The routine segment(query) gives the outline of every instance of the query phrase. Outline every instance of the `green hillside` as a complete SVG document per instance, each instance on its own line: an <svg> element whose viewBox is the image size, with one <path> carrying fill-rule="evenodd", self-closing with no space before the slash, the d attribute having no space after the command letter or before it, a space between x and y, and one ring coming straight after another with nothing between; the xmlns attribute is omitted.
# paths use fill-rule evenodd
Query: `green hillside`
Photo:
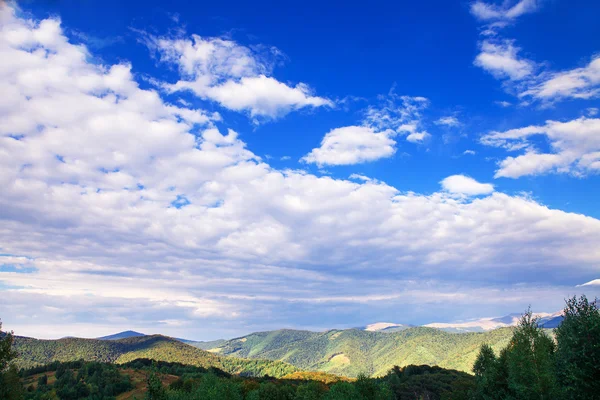
<svg viewBox="0 0 600 400"><path fill-rule="evenodd" d="M78 360L108 362L122 364L141 358L146 358L159 361L174 362L207 368L215 367L230 373L257 376L270 375L278 378L299 370L284 362L255 359L249 360L240 358L224 357L185 344L175 339L158 335L135 337L111 341L92 339L68 338L56 340L42 340L19 337L15 338L14 348L20 355L15 361L17 367L24 368L47 364L53 361L73 361Z"/></svg>
<svg viewBox="0 0 600 400"><path fill-rule="evenodd" d="M481 344L488 343L497 351L506 346L512 333L512 328L504 328L482 333L468 333L454 334L431 328L415 327L396 332L370 332L356 329L321 332L282 330L254 333L247 336L227 341L216 341L204 347L207 351L171 338L158 335L111 340L67 338L58 340L40 340L28 338L16 338L15 347L20 355L17 361L18 367L29 367L56 361L68 361L79 360L124 363L140 358L145 358L204 367L216 367L230 373L260 376L265 375L280 377L300 370L317 371L352 377L362 373L372 376L383 376L395 365L399 366L428 364L470 373Z"/></svg>
<svg viewBox="0 0 600 400"><path fill-rule="evenodd" d="M512 328L504 328L482 333L470 333L454 334L431 328L415 327L392 333L372 332L353 329L349 330L334 330L326 332L316 332L289 330L282 330L257 333L228 341L218 347L209 350L217 354L247 358L255 358L285 361L303 370L319 371L348 376L356 376L361 373L376 376L385 375L395 364L400 367L412 364L436 365L445 368L454 369L470 373L481 344L488 343L497 351L506 346L512 334Z"/></svg>

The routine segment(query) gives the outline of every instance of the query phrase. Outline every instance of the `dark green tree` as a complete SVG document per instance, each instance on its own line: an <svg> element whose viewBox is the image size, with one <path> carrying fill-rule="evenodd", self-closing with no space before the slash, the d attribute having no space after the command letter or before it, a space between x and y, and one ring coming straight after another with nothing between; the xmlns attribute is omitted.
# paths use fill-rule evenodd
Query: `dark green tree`
<svg viewBox="0 0 600 400"><path fill-rule="evenodd" d="M324 386L318 382L312 381L299 385L296 390L295 400L320 400L325 392Z"/></svg>
<svg viewBox="0 0 600 400"><path fill-rule="evenodd" d="M17 370L14 365L10 365L7 370L0 374L0 399L7 400L19 400L23 398L25 392L23 387Z"/></svg>
<svg viewBox="0 0 600 400"><path fill-rule="evenodd" d="M477 357L473 367L473 372L476 378L476 383L475 398L483 400L498 399L497 386L498 361L492 348L487 344L483 344Z"/></svg>
<svg viewBox="0 0 600 400"><path fill-rule="evenodd" d="M555 375L555 345L551 338L538 325L538 319L533 316L529 309L522 317L509 344L506 355L508 378L508 390L517 400L556 400L557 389Z"/></svg>
<svg viewBox="0 0 600 400"><path fill-rule="evenodd" d="M567 300L564 312L564 319L555 331L558 346L557 351L557 377L561 387L563 399L600 399L600 313L597 306L597 302L590 303L584 295L579 299L574 297Z"/></svg>
<svg viewBox="0 0 600 400"><path fill-rule="evenodd" d="M271 381L266 383L262 383L258 391L259 397L260 400L293 400L295 395L294 391L290 386L286 385L277 385Z"/></svg>
<svg viewBox="0 0 600 400"><path fill-rule="evenodd" d="M147 390L145 400L166 400L167 396L166 391L162 384L162 383L156 373L153 370L149 375L147 381Z"/></svg>
<svg viewBox="0 0 600 400"><path fill-rule="evenodd" d="M17 353L13 350L12 346L14 338L13 332L2 332L2 323L0 320L0 399L13 400L22 399L24 394L23 388L19 378L18 372L15 366L10 364L13 359L17 357Z"/></svg>
<svg viewBox="0 0 600 400"><path fill-rule="evenodd" d="M2 323L0 319L0 373L2 373L7 369L9 364L13 359L17 357L17 353L12 349L13 340L14 340L13 332L2 332Z"/></svg>
<svg viewBox="0 0 600 400"><path fill-rule="evenodd" d="M360 394L354 385L348 382L340 382L331 386L329 391L323 398L326 400L345 400L349 399L356 400L360 400L361 398Z"/></svg>

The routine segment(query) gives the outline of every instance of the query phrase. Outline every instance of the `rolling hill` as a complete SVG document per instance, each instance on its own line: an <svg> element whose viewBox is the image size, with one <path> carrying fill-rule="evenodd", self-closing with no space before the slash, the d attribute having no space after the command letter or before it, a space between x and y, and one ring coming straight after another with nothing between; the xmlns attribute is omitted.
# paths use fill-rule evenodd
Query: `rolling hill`
<svg viewBox="0 0 600 400"><path fill-rule="evenodd" d="M137 336L113 340L70 338L54 340L41 340L16 336L14 346L19 355L15 361L17 366L26 368L46 364L55 361L72 361L79 360L108 362L121 364L141 358L146 358L161 361L174 362L207 368L214 367L233 374L239 374L253 376L261 376L268 375L276 377L281 377L298 371L298 368L284 362L256 359L249 360L240 358L226 357L208 352L186 344L175 339L159 335L150 335L146 336Z"/></svg>
<svg viewBox="0 0 600 400"><path fill-rule="evenodd" d="M394 365L401 366L412 364L429 364L470 373L481 344L488 343L497 351L506 346L512 334L512 328L505 328L479 333L449 333L438 329L422 327L414 327L394 332L380 332L355 329L318 332L291 330L281 330L256 333L227 341L217 347L208 350L216 354L254 359L267 359L284 361L303 370L319 371L347 376L356 376L361 373L377 376L387 373Z"/></svg>

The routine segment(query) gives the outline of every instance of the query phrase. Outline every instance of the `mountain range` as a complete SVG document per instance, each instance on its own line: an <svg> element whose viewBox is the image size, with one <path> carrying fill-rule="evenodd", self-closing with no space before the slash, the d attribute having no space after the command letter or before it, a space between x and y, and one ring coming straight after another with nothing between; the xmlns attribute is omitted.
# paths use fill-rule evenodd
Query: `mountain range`
<svg viewBox="0 0 600 400"><path fill-rule="evenodd" d="M506 316L451 323L434 323L423 326L413 326L404 324L381 322L357 328L320 332L286 329L254 333L229 340L199 341L155 335L150 335L130 330L94 339L66 338L55 340L41 340L23 337L16 337L15 347L19 355L16 363L21 367L31 367L55 361L72 361L82 359L88 361L103 361L121 364L140 358L147 358L159 361L176 362L208 368L215 367L231 373L259 376L266 375L278 377L300 371L316 371L352 377L362 374L373 376L385 375L395 365L402 367L411 364L429 364L471 373L473 363L482 344L487 343L497 351L506 346L512 335L512 327L517 324L521 314L510 314ZM562 320L562 312L537 314L541 327L554 329Z"/></svg>
<svg viewBox="0 0 600 400"><path fill-rule="evenodd" d="M521 313L515 313L500 317L484 318L460 322L444 323L432 323L424 325L425 326L444 330L448 332L481 332L504 327L509 327L517 325L522 315ZM543 328L556 328L563 319L563 310L553 313L534 313L533 315L538 318L538 325Z"/></svg>
<svg viewBox="0 0 600 400"><path fill-rule="evenodd" d="M469 372L482 343L489 343L496 351L507 344L512 334L512 328L501 328L487 332L455 334L432 328L422 327L411 327L395 332L382 332L353 329L318 332L291 330L281 330L255 333L234 339L209 342L184 341L159 335L139 336L140 332L124 332L101 339L66 338L55 340L43 340L21 337L15 338L15 350L20 354L16 362L18 367L31 367L55 361L71 361L78 360L111 362L120 364L142 358L206 367L215 367L231 373L258 376L267 375L279 377L298 371L316 371L352 377L362 373L373 376L383 375L395 365L423 364L434 365ZM110 338L132 335L124 338L110 339Z"/></svg>
<svg viewBox="0 0 600 400"><path fill-rule="evenodd" d="M481 345L486 342L497 351L507 345L512 335L512 328L500 328L486 332L450 333L439 329L424 327L410 327L394 332L384 331L371 331L355 329L316 332L293 330L280 330L256 333L226 341L218 346L207 349L211 353L248 359L264 359L284 361L303 370L318 371L352 377L361 374L372 376L384 375L394 366L405 366L411 364L424 364L470 372Z"/></svg>
<svg viewBox="0 0 600 400"><path fill-rule="evenodd" d="M96 361L123 364L138 359L150 359L160 361L173 362L207 368L214 367L233 374L240 374L252 376L267 376L280 377L299 371L298 368L284 362L258 359L249 360L240 358L227 357L202 350L184 343L176 339L160 335L139 335L116 339L103 340L99 339L65 338L54 340L43 340L16 336L14 343L14 348L19 355L15 361L18 368L28 368L46 364L56 361Z"/></svg>

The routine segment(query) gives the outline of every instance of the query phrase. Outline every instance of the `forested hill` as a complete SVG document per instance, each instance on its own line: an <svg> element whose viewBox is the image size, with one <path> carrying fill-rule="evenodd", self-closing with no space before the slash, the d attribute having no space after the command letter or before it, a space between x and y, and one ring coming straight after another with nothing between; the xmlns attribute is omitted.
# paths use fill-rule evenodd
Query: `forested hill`
<svg viewBox="0 0 600 400"><path fill-rule="evenodd" d="M503 328L481 333L450 333L431 328L415 327L392 333L370 332L356 329L346 330L333 330L326 332L315 332L291 330L281 330L257 333L227 341L209 350L214 353L231 356L285 361L303 370L315 370L347 376L356 376L361 373L374 376L385 375L394 365L403 366L414 364L437 365L443 367L471 373L474 361L482 344L487 343L497 351L506 346L512 334L512 328Z"/></svg>
<svg viewBox="0 0 600 400"><path fill-rule="evenodd" d="M72 361L79 360L108 362L121 364L140 358L146 358L159 361L174 362L207 368L214 367L230 373L257 376L270 375L268 376L280 377L298 371L298 369L284 362L255 359L250 360L239 358L220 356L185 344L175 339L159 335L133 337L116 340L107 340L72 338L67 338L55 340L40 340L31 338L15 337L14 348L19 355L15 362L18 367L29 367L47 364L53 361Z"/></svg>
<svg viewBox="0 0 600 400"><path fill-rule="evenodd" d="M319 371L340 375L354 377L362 373L371 376L380 376L385 374L395 365L399 366L428 364L471 373L473 363L482 344L489 344L497 351L506 346L512 334L512 328L503 328L481 333L450 333L431 328L415 327L392 333L372 332L354 329L317 332L290 330L281 330L255 333L236 339L206 343L205 350L183 343L177 339L156 335L110 340L67 338L56 340L41 340L19 337L15 341L15 348L19 353L18 366L27 367L44 364L53 361L70 361L79 360L123 363L139 358L146 358L204 367L216 367L228 372L238 374L281 376L298 370Z"/></svg>

